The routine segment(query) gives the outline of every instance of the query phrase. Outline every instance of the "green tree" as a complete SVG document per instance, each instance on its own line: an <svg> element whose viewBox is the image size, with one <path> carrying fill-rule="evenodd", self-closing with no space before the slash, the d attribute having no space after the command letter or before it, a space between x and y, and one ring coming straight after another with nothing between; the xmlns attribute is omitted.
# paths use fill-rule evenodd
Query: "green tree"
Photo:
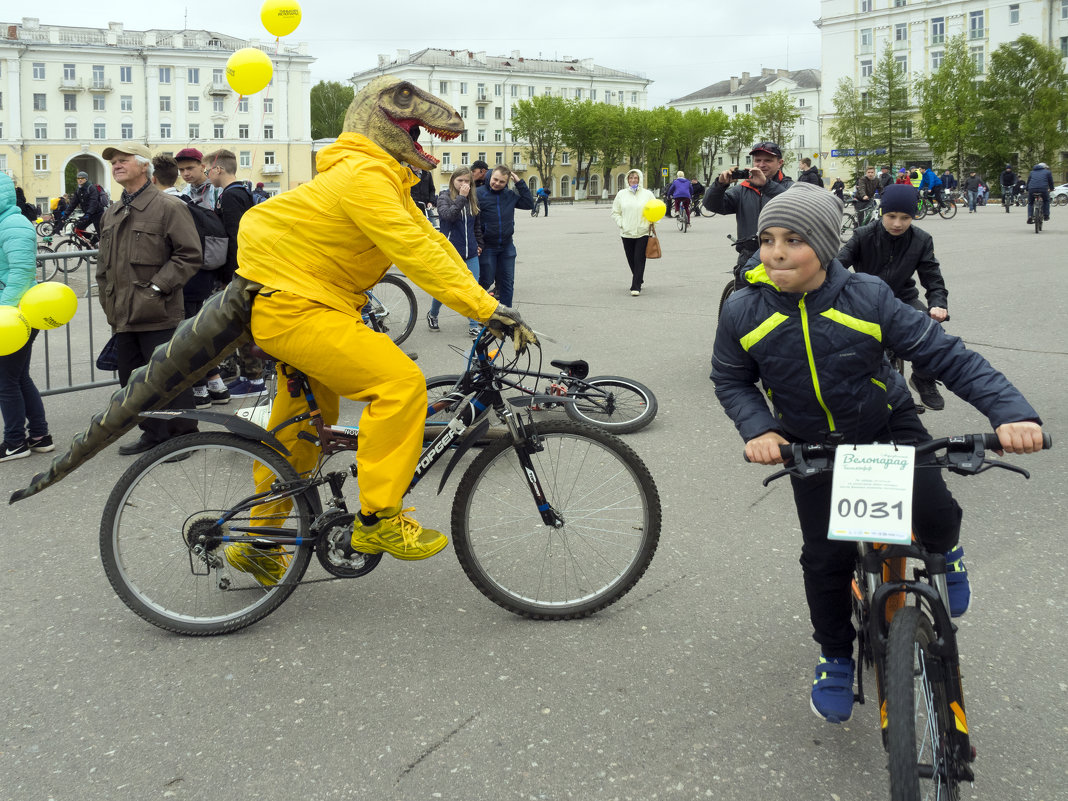
<svg viewBox="0 0 1068 801"><path fill-rule="evenodd" d="M624 150L629 164L633 168L646 172L649 147L654 137L654 115L652 110L627 107L624 114ZM646 185L651 186L650 176L646 175Z"/></svg>
<svg viewBox="0 0 1068 801"><path fill-rule="evenodd" d="M696 109L690 109L683 113L677 121L674 140L674 148L677 167L691 177L696 175L701 161L702 148L705 141L712 133L712 119L709 113Z"/></svg>
<svg viewBox="0 0 1068 801"><path fill-rule="evenodd" d="M611 172L624 161L626 150L626 110L622 107L610 104L600 104L597 110L599 126L599 135L596 144L596 153L599 160L603 182L602 186L611 193Z"/></svg>
<svg viewBox="0 0 1068 801"><path fill-rule="evenodd" d="M321 81L310 90L311 135L313 139L336 138L342 131L345 114L354 97L354 88L337 82Z"/></svg>
<svg viewBox="0 0 1068 801"><path fill-rule="evenodd" d="M931 150L936 162L945 163L948 159L948 166L955 175L962 175L967 165L967 157L976 144L977 127L980 114L980 98L976 82L976 68L969 52L967 40L963 33L947 42L942 62L937 70L918 84L919 109L922 133Z"/></svg>
<svg viewBox="0 0 1068 801"><path fill-rule="evenodd" d="M511 122L510 133L513 140L527 143L531 164L538 172L542 186L552 186L554 172L562 143L562 129L567 109L567 101L559 97L537 96L526 100L520 100L513 109Z"/></svg>
<svg viewBox="0 0 1068 801"><path fill-rule="evenodd" d="M1059 51L1044 45L1032 36L1024 35L1012 42L1001 45L991 54L989 72L982 88L983 106L983 145L989 149L988 162L993 158L1001 158L1007 164L1009 153L1018 153L1020 171L1040 161L1055 165L1060 162L1059 153L1068 140L1065 122L1068 117L1068 83ZM987 167L996 169L1001 165L996 161Z"/></svg>
<svg viewBox="0 0 1068 801"><path fill-rule="evenodd" d="M908 133L915 118L914 109L910 107L908 75L897 61L891 43L887 42L882 55L875 64L868 88L870 100L870 121L873 146L870 150L886 148L885 157L871 153L869 163L881 162L891 165L902 163L913 154L906 141L912 138Z"/></svg>
<svg viewBox="0 0 1068 801"><path fill-rule="evenodd" d="M650 122L650 139L648 143L648 158L650 171L656 172L654 175L646 175L646 185L650 188L659 188L665 184L662 169L668 167L671 156L674 150L675 133L679 126L682 115L677 109L661 107L657 107L651 111Z"/></svg>
<svg viewBox="0 0 1068 801"><path fill-rule="evenodd" d="M741 156L743 151L747 152L756 141L758 134L759 126L756 119L750 114L742 113L730 118L726 147L732 165L737 165L741 163Z"/></svg>
<svg viewBox="0 0 1068 801"><path fill-rule="evenodd" d="M861 95L851 78L841 78L832 100L834 116L828 127L828 132L839 151L853 154L839 156L849 167L849 174L854 178L861 172L860 168L866 159L866 153L872 146L872 126L870 105L865 96Z"/></svg>
<svg viewBox="0 0 1068 801"><path fill-rule="evenodd" d="M605 104L595 104L589 100L582 101L574 100L566 102L565 112L562 117L560 127L561 143L570 149L576 165L576 189L584 192L588 186L589 172L592 161L596 155L600 137L598 107Z"/></svg>
<svg viewBox="0 0 1068 801"><path fill-rule="evenodd" d="M785 149L793 137L793 131L804 115L794 103L787 89L776 92L767 93L753 104L752 115L757 124L760 137L778 144L781 149ZM791 158L785 151L784 156Z"/></svg>
<svg viewBox="0 0 1068 801"><path fill-rule="evenodd" d="M717 168L716 159L721 150L725 149L728 140L730 128L730 120L726 113L720 110L708 111L708 133L701 146L700 157L704 183L708 184L717 173L723 171Z"/></svg>

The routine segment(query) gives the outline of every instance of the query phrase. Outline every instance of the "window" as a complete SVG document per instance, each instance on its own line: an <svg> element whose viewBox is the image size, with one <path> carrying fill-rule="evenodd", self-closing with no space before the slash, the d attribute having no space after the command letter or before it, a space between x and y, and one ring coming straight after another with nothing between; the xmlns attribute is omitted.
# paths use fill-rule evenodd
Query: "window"
<svg viewBox="0 0 1068 801"><path fill-rule="evenodd" d="M933 51L931 54L931 67L932 71L940 69L944 56L944 51Z"/></svg>
<svg viewBox="0 0 1068 801"><path fill-rule="evenodd" d="M861 0L860 5L860 9L861 13L866 13L872 11L873 0Z"/></svg>
<svg viewBox="0 0 1068 801"><path fill-rule="evenodd" d="M243 124L238 126L238 139L249 139L249 124Z"/></svg>
<svg viewBox="0 0 1068 801"><path fill-rule="evenodd" d="M498 120L503 119L503 111L501 107L495 107L495 113L494 118Z"/></svg>
<svg viewBox="0 0 1068 801"><path fill-rule="evenodd" d="M132 66L120 66L120 83L132 83Z"/></svg>
<svg viewBox="0 0 1068 801"><path fill-rule="evenodd" d="M1068 58L1068 36L1060 37L1060 53L1063 58Z"/></svg>
<svg viewBox="0 0 1068 801"><path fill-rule="evenodd" d="M906 6L906 0L894 0L894 4L893 2L894 7L902 7Z"/></svg>
<svg viewBox="0 0 1068 801"><path fill-rule="evenodd" d="M451 153L447 151L442 154L441 165L442 168L450 168L450 170L452 166L451 159Z"/></svg>
<svg viewBox="0 0 1068 801"><path fill-rule="evenodd" d="M561 155L561 165L570 165L570 155L569 151L563 151Z"/></svg>
<svg viewBox="0 0 1068 801"><path fill-rule="evenodd" d="M969 39L974 39L983 38L985 34L984 17L984 11L974 11L969 13Z"/></svg>
<svg viewBox="0 0 1068 801"><path fill-rule="evenodd" d="M263 113L273 113L273 98L263 98Z"/></svg>
<svg viewBox="0 0 1068 801"><path fill-rule="evenodd" d="M439 81L439 94L447 94L449 90L449 85L448 81Z"/></svg>
<svg viewBox="0 0 1068 801"><path fill-rule="evenodd" d="M190 112L199 112L199 96L187 96L187 110Z"/></svg>
<svg viewBox="0 0 1068 801"><path fill-rule="evenodd" d="M120 111L127 112L133 112L133 96L124 95L120 97Z"/></svg>
<svg viewBox="0 0 1068 801"><path fill-rule="evenodd" d="M159 96L159 110L162 112L167 112L171 111L171 100L170 96Z"/></svg>
<svg viewBox="0 0 1068 801"><path fill-rule="evenodd" d="M64 126L64 138L68 140L78 139L77 130L77 123L70 122L66 122Z"/></svg>
<svg viewBox="0 0 1068 801"><path fill-rule="evenodd" d="M977 74L984 74L984 52L983 47L978 46L969 48L969 53L976 70Z"/></svg>
<svg viewBox="0 0 1068 801"><path fill-rule="evenodd" d="M160 123L160 138L164 140L171 139L171 123Z"/></svg>
<svg viewBox="0 0 1068 801"><path fill-rule="evenodd" d="M213 71L212 80L213 84L218 84L225 85L225 69L214 68Z"/></svg>
<svg viewBox="0 0 1068 801"><path fill-rule="evenodd" d="M274 130L273 125L267 124L263 128L263 137L266 141L274 138Z"/></svg>
<svg viewBox="0 0 1068 801"><path fill-rule="evenodd" d="M797 136L797 148L805 148L804 136L802 133Z"/></svg>
<svg viewBox="0 0 1068 801"><path fill-rule="evenodd" d="M95 94L91 97L93 98L93 111L106 111L106 95L100 94Z"/></svg>
<svg viewBox="0 0 1068 801"><path fill-rule="evenodd" d="M188 126L188 138L191 140L200 139L200 127L199 123L190 123Z"/></svg>
<svg viewBox="0 0 1068 801"><path fill-rule="evenodd" d="M907 55L895 56L895 66L898 73L902 75L907 75Z"/></svg>
<svg viewBox="0 0 1068 801"><path fill-rule="evenodd" d="M479 152L476 160L487 161L487 153L485 152Z"/></svg>
<svg viewBox="0 0 1068 801"><path fill-rule="evenodd" d="M495 90L494 95L500 97L503 93L503 84L495 84Z"/></svg>
<svg viewBox="0 0 1068 801"><path fill-rule="evenodd" d="M535 87L531 84L528 88L528 93L527 95L529 99L535 97ZM592 90L593 95L595 100L595 90Z"/></svg>
<svg viewBox="0 0 1068 801"><path fill-rule="evenodd" d="M94 123L93 138L97 140L102 140L107 138L106 133L106 123L96 122L98 123Z"/></svg>
<svg viewBox="0 0 1068 801"><path fill-rule="evenodd" d="M544 89L543 95L547 97L551 97L552 93L552 87L550 86L545 86Z"/></svg>
<svg viewBox="0 0 1068 801"><path fill-rule="evenodd" d="M47 110L47 105L46 94L40 93L35 93L33 96L33 110L38 111L43 111Z"/></svg>
<svg viewBox="0 0 1068 801"><path fill-rule="evenodd" d="M170 84L172 71L170 67L158 67L158 75L159 83L164 84Z"/></svg>
<svg viewBox="0 0 1068 801"><path fill-rule="evenodd" d="M212 109L213 113L224 113L224 98L213 98L213 107Z"/></svg>
<svg viewBox="0 0 1068 801"><path fill-rule="evenodd" d="M495 131L494 142L503 142L503 132L500 128Z"/></svg>
<svg viewBox="0 0 1068 801"><path fill-rule="evenodd" d="M864 109L869 109L871 106L871 98L869 92L864 91L860 93L861 107Z"/></svg>
<svg viewBox="0 0 1068 801"><path fill-rule="evenodd" d="M1018 4L1009 5L1009 24L1012 25L1019 24L1020 19L1019 6Z"/></svg>
<svg viewBox="0 0 1068 801"><path fill-rule="evenodd" d="M873 70L873 64L872 60L869 59L860 61L860 74L862 78L867 77L871 77Z"/></svg>
<svg viewBox="0 0 1068 801"><path fill-rule="evenodd" d="M132 123L122 123L120 127L120 137L125 140L132 139L134 135Z"/></svg>
<svg viewBox="0 0 1068 801"><path fill-rule="evenodd" d="M805 99L803 98L799 98L798 107L800 108L804 108L805 106Z"/></svg>
<svg viewBox="0 0 1068 801"><path fill-rule="evenodd" d="M495 157L493 163L495 165L503 165L504 161L503 154L502 152L496 152Z"/></svg>
<svg viewBox="0 0 1068 801"><path fill-rule="evenodd" d="M751 112L751 104L746 102L745 107L745 112L747 113Z"/></svg>
<svg viewBox="0 0 1068 801"><path fill-rule="evenodd" d="M517 151L513 151L513 157L512 161L513 167L517 166L521 164L521 154Z"/></svg>
<svg viewBox="0 0 1068 801"><path fill-rule="evenodd" d="M239 167L244 168L251 168L251 151L239 151Z"/></svg>
<svg viewBox="0 0 1068 801"><path fill-rule="evenodd" d="M76 76L75 64L63 64L63 77L64 81L71 81L75 80Z"/></svg>
<svg viewBox="0 0 1068 801"><path fill-rule="evenodd" d="M224 125L219 123L215 123L213 127L213 139L222 139L224 136Z"/></svg>
<svg viewBox="0 0 1068 801"><path fill-rule="evenodd" d="M486 134L484 129L480 129L477 133L477 137L476 138L478 142L486 142Z"/></svg>
<svg viewBox="0 0 1068 801"><path fill-rule="evenodd" d="M1060 19L1068 19L1068 0L1060 0Z"/></svg>
<svg viewBox="0 0 1068 801"><path fill-rule="evenodd" d="M873 32L871 28L865 28L860 30L860 53L868 53L872 52L873 42Z"/></svg>
<svg viewBox="0 0 1068 801"><path fill-rule="evenodd" d="M187 83L193 85L199 85L200 81L199 68L193 67L187 68Z"/></svg>
<svg viewBox="0 0 1068 801"><path fill-rule="evenodd" d="M907 23L899 23L894 25L894 36L895 42L906 42L908 38L908 27Z"/></svg>
<svg viewBox="0 0 1068 801"><path fill-rule="evenodd" d="M34 154L34 167L35 171L49 171L49 160L47 154Z"/></svg>
<svg viewBox="0 0 1068 801"><path fill-rule="evenodd" d="M737 113L738 109L738 106L736 105L732 105L731 110L732 113Z"/></svg>
<svg viewBox="0 0 1068 801"><path fill-rule="evenodd" d="M237 107L237 111L240 113L247 113L249 110L249 104L248 97L241 97L238 102Z"/></svg>
<svg viewBox="0 0 1068 801"><path fill-rule="evenodd" d="M903 133L906 138L913 138L913 121L908 119L904 121L903 129Z"/></svg>
<svg viewBox="0 0 1068 801"><path fill-rule="evenodd" d="M461 106L459 112L461 119L467 119L468 115L468 106Z"/></svg>
<svg viewBox="0 0 1068 801"><path fill-rule="evenodd" d="M4 93L0 92L0 110L3 110L3 94ZM3 137L1 136L0 136L1 139Z"/></svg>
<svg viewBox="0 0 1068 801"><path fill-rule="evenodd" d="M470 163L469 156L469 152L461 152L460 157L460 164L467 167Z"/></svg>
<svg viewBox="0 0 1068 801"><path fill-rule="evenodd" d="M77 111L77 96L73 94L63 94L64 104L64 111Z"/></svg>
<svg viewBox="0 0 1068 801"><path fill-rule="evenodd" d="M106 83L104 65L92 65L92 84L94 88L100 88L104 87Z"/></svg>
<svg viewBox="0 0 1068 801"><path fill-rule="evenodd" d="M518 84L512 84L510 88L511 96L514 98L519 96L519 88L520 88Z"/></svg>
<svg viewBox="0 0 1068 801"><path fill-rule="evenodd" d="M478 83L477 86L477 92L476 90L477 99L486 99L487 95L484 83Z"/></svg>
<svg viewBox="0 0 1068 801"><path fill-rule="evenodd" d="M32 75L34 80L44 80L46 76L45 64L40 62L34 62L32 66Z"/></svg>
<svg viewBox="0 0 1068 801"><path fill-rule="evenodd" d="M264 165L273 165L276 163L275 159L275 155L274 151L264 151Z"/></svg>
<svg viewBox="0 0 1068 801"><path fill-rule="evenodd" d="M583 88L575 88L575 96L576 100L580 100L580 101L584 99L584 92Z"/></svg>
<svg viewBox="0 0 1068 801"><path fill-rule="evenodd" d="M636 105L638 101L638 97L637 92L632 92L631 95L631 104L632 104Z"/></svg>
<svg viewBox="0 0 1068 801"><path fill-rule="evenodd" d="M931 18L931 44L942 44L945 40L945 18L943 17Z"/></svg>

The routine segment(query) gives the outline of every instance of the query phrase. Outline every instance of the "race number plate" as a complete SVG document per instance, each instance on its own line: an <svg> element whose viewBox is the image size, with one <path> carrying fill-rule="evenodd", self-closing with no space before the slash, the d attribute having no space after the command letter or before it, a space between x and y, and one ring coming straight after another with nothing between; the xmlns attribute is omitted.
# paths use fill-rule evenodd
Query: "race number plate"
<svg viewBox="0 0 1068 801"><path fill-rule="evenodd" d="M905 544L911 541L911 510L914 473L915 449L910 446L878 445L858 445L837 447L833 477L829 539Z"/></svg>

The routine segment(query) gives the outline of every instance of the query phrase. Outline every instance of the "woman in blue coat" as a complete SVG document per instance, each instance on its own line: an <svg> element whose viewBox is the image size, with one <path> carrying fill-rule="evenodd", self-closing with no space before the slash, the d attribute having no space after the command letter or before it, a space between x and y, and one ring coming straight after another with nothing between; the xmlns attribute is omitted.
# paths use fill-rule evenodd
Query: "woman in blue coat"
<svg viewBox="0 0 1068 801"><path fill-rule="evenodd" d="M28 342L21 348L13 353L0 357L0 410L4 423L4 435L0 450L0 462L28 457L31 452L48 452L55 449L50 436L41 397L29 373L32 344L38 332L34 328ZM0 305L17 307L24 293L35 284L36 260L36 234L33 226L22 213L17 203L14 183L8 175L0 173Z"/></svg>

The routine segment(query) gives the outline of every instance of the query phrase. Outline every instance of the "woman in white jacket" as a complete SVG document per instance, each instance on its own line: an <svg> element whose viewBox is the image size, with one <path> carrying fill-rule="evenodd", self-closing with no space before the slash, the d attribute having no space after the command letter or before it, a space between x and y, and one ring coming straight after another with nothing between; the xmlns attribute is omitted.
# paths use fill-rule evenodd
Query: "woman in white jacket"
<svg viewBox="0 0 1068 801"><path fill-rule="evenodd" d="M639 296L643 282L646 259L646 248L652 225L643 215L643 210L648 202L655 199L653 194L642 186L643 175L637 168L627 172L627 187L619 191L615 197L612 209L612 217L620 230L624 249L632 275L630 292L632 296Z"/></svg>

